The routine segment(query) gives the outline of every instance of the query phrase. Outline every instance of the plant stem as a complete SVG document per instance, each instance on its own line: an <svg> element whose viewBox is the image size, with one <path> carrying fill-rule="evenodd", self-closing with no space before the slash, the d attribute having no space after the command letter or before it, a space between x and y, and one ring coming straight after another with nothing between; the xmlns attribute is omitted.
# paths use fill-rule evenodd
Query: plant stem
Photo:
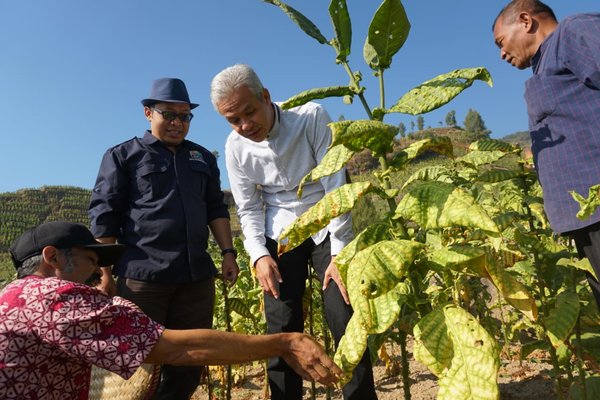
<svg viewBox="0 0 600 400"><path fill-rule="evenodd" d="M384 76L384 71L385 70L381 69L378 72L378 78L380 90L380 107L382 110L385 109L385 95Z"/></svg>
<svg viewBox="0 0 600 400"><path fill-rule="evenodd" d="M231 332L231 326L230 309L228 295L228 291L227 284L222 280L222 294L224 302L224 316L226 324L226 328L227 332ZM227 364L226 369L226 399L231 400L232 378L232 366Z"/></svg>
<svg viewBox="0 0 600 400"><path fill-rule="evenodd" d="M556 374L554 381L557 398L563 400L563 395L561 381L561 370L555 348L554 347L547 333L547 329L543 319L549 315L548 305L545 294L545 287L539 255L537 250L532 249L532 251L534 262L534 267L536 271L536 279L540 298L540 302L543 316L540 320L540 326L542 327L544 334L544 340L548 343L550 356L553 367ZM533 214L529 206L526 202L522 202L526 211L529 229L533 234L536 230L533 221ZM524 195L527 196L529 192L529 185L526 179L523 178ZM521 163L521 172L524 176L524 167ZM539 240L539 236L535 234L536 240Z"/></svg>
<svg viewBox="0 0 600 400"><path fill-rule="evenodd" d="M410 385L410 378L409 374L410 368L408 359L408 355L406 345L407 335L404 331L400 330L399 333L399 342L401 353L402 374L403 388L404 396L405 400L411 400Z"/></svg>
<svg viewBox="0 0 600 400"><path fill-rule="evenodd" d="M349 76L352 82L353 86L354 86L358 89L360 89L360 82L357 81L355 76L347 62L343 62L342 64L345 70ZM374 119L370 108L362 92L361 91L358 95L358 96L370 120Z"/></svg>

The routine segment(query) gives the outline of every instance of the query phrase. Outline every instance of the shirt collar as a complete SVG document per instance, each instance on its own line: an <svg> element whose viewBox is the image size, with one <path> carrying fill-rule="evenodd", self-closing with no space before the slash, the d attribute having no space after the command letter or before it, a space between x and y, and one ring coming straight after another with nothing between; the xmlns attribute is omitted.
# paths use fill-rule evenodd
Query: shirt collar
<svg viewBox="0 0 600 400"><path fill-rule="evenodd" d="M531 64L532 70L534 74L537 72L541 58L547 47L549 38L553 35L554 31L553 31L542 41L535 54L532 58L531 60Z"/></svg>
<svg viewBox="0 0 600 400"><path fill-rule="evenodd" d="M269 132L268 133L266 139L267 141L276 139L279 135L280 119L280 113L281 111L279 106L274 103L271 103L272 106L274 111L274 121L273 126Z"/></svg>

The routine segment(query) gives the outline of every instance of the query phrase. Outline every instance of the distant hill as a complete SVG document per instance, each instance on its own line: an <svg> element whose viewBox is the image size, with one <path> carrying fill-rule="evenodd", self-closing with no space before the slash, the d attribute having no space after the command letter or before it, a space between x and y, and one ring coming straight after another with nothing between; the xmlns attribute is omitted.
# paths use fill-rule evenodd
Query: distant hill
<svg viewBox="0 0 600 400"><path fill-rule="evenodd" d="M506 136L501 139L512 144L516 144L520 145L523 149L529 149L531 145L531 139L529 131L520 131Z"/></svg>
<svg viewBox="0 0 600 400"><path fill-rule="evenodd" d="M473 141L477 140L477 136L467 131L460 127L442 127L438 128L431 128L420 131L411 132L401 138L395 139L394 148L399 149L405 148L412 143L429 137L440 136L445 136L450 138L452 142L455 156L460 156L465 154L469 146ZM348 170L351 176L363 174L379 166L379 161L372 157L370 151L364 150L353 157L347 165ZM519 144L526 152L530 147L529 132L518 132L498 139L514 144ZM431 151L423 155L419 158L422 160L439 156Z"/></svg>
<svg viewBox="0 0 600 400"><path fill-rule="evenodd" d="M14 272L8 253L9 247L20 234L28 228L48 221L63 220L79 223L89 226L87 211L91 195L91 190L69 186L44 186L38 189L22 189L15 192L0 193L0 287L2 286L2 282L13 278ZM232 227L236 234L239 234L239 226L237 218L233 209L234 203L230 191L225 191L225 200L229 207L232 215Z"/></svg>

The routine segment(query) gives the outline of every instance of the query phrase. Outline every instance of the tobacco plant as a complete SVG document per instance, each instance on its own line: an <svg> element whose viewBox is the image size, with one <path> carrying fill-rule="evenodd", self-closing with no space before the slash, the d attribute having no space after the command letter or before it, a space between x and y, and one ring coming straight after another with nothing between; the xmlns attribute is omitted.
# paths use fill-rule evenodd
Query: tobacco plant
<svg viewBox="0 0 600 400"><path fill-rule="evenodd" d="M297 194L301 198L303 185L339 171L358 152L367 148L380 163L373 179L349 183L331 192L287 228L279 238L279 253L289 251L327 225L330 220L352 210L362 196L373 196L386 204L387 209L338 254L335 261L346 284L355 312L336 351L335 361L344 370L343 385L369 345L377 347L390 337L400 345L405 399L411 398L406 345L409 334L414 337L414 357L428 367L438 378L440 399L499 399L497 379L500 362L498 341L481 322L490 321L485 302L491 286L518 313L510 329L529 331L532 340L528 347L549 350L555 371L558 396L562 396L561 380L567 360L578 359L580 377L584 376L582 344L584 338L579 332L583 305L590 304L578 271L591 269L577 259L569 248L556 241L547 227L542 200L534 173L525 166L518 147L490 139L474 142L465 156L456 159L448 137L434 137L415 142L396 152L393 146L398 127L382 122L391 113L421 115L446 104L478 80L493 85L487 69L481 67L455 70L422 83L402 96L390 107L386 107L384 75L410 33L410 23L400 0L384 0L373 16L363 50L364 60L378 79L380 99L376 108L368 104L361 81L362 74L349 66L352 36L351 21L345 0L332 0L329 9L334 37L328 41L312 21L280 0L264 0L281 9L307 34L322 44L331 46L340 65L349 77L349 85L310 89L282 103L282 108L290 108L315 99L336 96L349 103L358 98L367 115L366 119L331 122L332 145L320 164L304 178ZM419 170L404 183L392 187L391 177L424 154L432 151L453 159L449 166L434 166ZM597 310L586 307L589 320L597 319ZM504 327L504 341L517 336ZM587 384L580 387L585 396ZM567 370L569 384L574 381ZM576 330L576 341L570 340Z"/></svg>

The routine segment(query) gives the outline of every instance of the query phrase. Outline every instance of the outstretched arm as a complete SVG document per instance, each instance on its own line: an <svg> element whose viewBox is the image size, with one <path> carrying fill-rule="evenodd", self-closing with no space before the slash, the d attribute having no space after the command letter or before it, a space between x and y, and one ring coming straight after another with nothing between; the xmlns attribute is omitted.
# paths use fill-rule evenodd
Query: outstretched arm
<svg viewBox="0 0 600 400"><path fill-rule="evenodd" d="M241 363L275 357L281 357L300 375L305 379L313 379L325 385L331 385L335 383L342 372L325 353L322 347L309 336L299 333L285 333L266 335L248 335L204 329L184 330L176 330L166 329L144 362L149 363L179 365L217 365Z"/></svg>

